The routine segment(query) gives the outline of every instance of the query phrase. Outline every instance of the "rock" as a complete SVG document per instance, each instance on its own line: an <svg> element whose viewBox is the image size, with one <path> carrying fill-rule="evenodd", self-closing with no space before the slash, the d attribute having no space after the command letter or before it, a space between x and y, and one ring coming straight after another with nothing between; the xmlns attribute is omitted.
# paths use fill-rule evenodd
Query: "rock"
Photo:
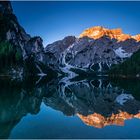
<svg viewBox="0 0 140 140"><path fill-rule="evenodd" d="M45 49L46 59L49 61L46 61L48 66L55 70L59 71L60 72L61 72L60 67L62 63L61 62L62 53L74 43L76 39L74 36L68 36L66 37L62 40L60 40L46 46Z"/></svg>
<svg viewBox="0 0 140 140"><path fill-rule="evenodd" d="M99 72L103 72L108 70L113 64L117 64L122 63L125 59L129 58L132 54L138 50L140 45L140 42L138 42L133 39L131 39L119 42L116 40L110 39L109 37L105 36L95 40L87 37L80 38L77 42L73 43L73 47L69 48L65 55L65 59L67 64L71 65L76 68L89 69L93 71Z"/></svg>
<svg viewBox="0 0 140 140"><path fill-rule="evenodd" d="M63 72L65 68L66 69L75 68L73 69L90 70L96 72L104 72L108 71L113 64L119 64L126 60L128 58L135 52L140 48L140 43L138 40L134 39L134 37L123 34L121 29L114 29L112 30L106 29L102 27L94 27L86 30L80 35L80 38L75 39L70 43L72 44L66 43L61 43L65 41L66 40L59 41L49 45L46 47L46 51L49 53L50 57L51 65L56 66L57 64L57 69L60 68ZM70 41L70 38L66 38L69 39Z"/></svg>
<svg viewBox="0 0 140 140"><path fill-rule="evenodd" d="M44 52L43 41L40 37L35 37L31 38L25 45L24 48L26 53L26 57L23 59L26 59L32 55L34 55L36 57L37 54L42 53ZM43 58L40 57L40 61L43 61Z"/></svg>
<svg viewBox="0 0 140 140"><path fill-rule="evenodd" d="M27 34L24 29L20 26L16 17L13 12L13 9L12 9L10 1L1 1L0 4L1 5L0 10L0 15L1 19L0 26L1 26L0 37L2 40L2 41L6 40L10 42L14 45L16 46L20 46L20 47L24 45L26 42L27 41L30 39L30 35Z"/></svg>
<svg viewBox="0 0 140 140"><path fill-rule="evenodd" d="M0 4L0 13L5 14L12 14L13 12L11 4L9 1L1 1Z"/></svg>

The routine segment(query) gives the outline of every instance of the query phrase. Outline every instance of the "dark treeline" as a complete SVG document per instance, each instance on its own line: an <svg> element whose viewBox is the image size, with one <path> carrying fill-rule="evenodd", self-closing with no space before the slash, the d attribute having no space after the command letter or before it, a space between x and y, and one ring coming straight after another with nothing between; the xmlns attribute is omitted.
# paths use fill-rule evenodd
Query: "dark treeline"
<svg viewBox="0 0 140 140"><path fill-rule="evenodd" d="M140 50L138 50L138 51L134 53L131 57L122 63L121 64L112 66L112 67L109 73L111 74L109 75L116 76L123 76L128 78L131 77L140 77Z"/></svg>
<svg viewBox="0 0 140 140"><path fill-rule="evenodd" d="M1 69L6 67L10 67L12 65L19 65L22 61L22 56L21 52L18 47L14 46L13 46L8 42L0 42L0 65Z"/></svg>

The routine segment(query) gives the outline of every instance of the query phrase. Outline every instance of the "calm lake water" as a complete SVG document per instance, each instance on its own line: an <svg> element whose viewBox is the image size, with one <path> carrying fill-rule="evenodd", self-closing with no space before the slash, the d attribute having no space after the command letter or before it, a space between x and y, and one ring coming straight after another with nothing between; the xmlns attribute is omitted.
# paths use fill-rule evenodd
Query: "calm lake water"
<svg viewBox="0 0 140 140"><path fill-rule="evenodd" d="M30 80L32 81L26 80L22 82L15 80L9 80L5 78L0 80L0 138L15 138L57 138L119 138L140 138L140 132L139 134L140 126L140 82L135 80L128 81L120 80L96 79L73 80L69 81L67 78L57 79L41 79L33 80L31 77Z"/></svg>

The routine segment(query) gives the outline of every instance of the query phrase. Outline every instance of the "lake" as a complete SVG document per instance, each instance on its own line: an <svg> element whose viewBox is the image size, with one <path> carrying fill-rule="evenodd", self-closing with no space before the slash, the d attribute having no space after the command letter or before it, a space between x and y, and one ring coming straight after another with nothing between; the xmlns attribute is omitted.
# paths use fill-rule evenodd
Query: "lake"
<svg viewBox="0 0 140 140"><path fill-rule="evenodd" d="M78 79L70 80L67 77L55 79L39 78L38 79L30 78L26 80L22 81L18 80L10 80L7 78L1 78L0 81L1 88L0 89L0 138L20 139L33 138L104 138L108 139L110 138L114 139L125 138L134 138L140 139L140 132L139 134L140 127L140 82L136 80L123 80L103 78Z"/></svg>

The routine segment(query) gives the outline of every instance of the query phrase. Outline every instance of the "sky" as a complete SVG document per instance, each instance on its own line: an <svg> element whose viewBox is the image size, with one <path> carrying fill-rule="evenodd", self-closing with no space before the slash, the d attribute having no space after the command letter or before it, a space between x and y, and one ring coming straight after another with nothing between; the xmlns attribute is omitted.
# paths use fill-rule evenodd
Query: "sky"
<svg viewBox="0 0 140 140"><path fill-rule="evenodd" d="M44 46L58 40L62 39L67 36L72 35L76 36L77 37L86 29L95 26L101 26L112 29L113 28L122 28L124 33L134 35L140 33L140 2L123 2L117 1L119 2L92 1L79 2L73 1L69 2L59 1L23 1L14 1L13 0L12 5L14 12L17 17L20 24L25 30L26 32L32 36L40 36L43 38Z"/></svg>

